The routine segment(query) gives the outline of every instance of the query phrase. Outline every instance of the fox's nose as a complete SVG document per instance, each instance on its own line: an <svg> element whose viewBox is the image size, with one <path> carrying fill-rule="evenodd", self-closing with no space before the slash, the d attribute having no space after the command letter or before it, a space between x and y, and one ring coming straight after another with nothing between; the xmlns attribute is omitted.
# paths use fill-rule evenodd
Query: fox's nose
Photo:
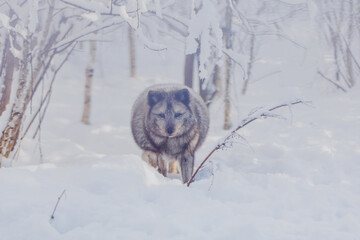
<svg viewBox="0 0 360 240"><path fill-rule="evenodd" d="M169 127L166 129L168 134L170 135L174 132L174 128L173 127Z"/></svg>

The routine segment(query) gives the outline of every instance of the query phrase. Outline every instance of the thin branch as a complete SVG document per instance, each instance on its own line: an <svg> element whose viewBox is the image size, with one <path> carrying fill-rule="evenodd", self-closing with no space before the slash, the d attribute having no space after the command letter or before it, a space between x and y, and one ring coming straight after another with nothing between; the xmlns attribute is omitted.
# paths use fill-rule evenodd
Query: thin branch
<svg viewBox="0 0 360 240"><path fill-rule="evenodd" d="M34 139L40 129L42 123L46 113L48 106L50 102L50 99L52 91L52 87L58 73L62 67L67 61L73 51L76 46L76 42L71 49L69 51L66 56L58 67L54 72L52 80L50 84L50 86L47 93L45 94L49 95L47 97L48 99L43 112L42 115L41 119L33 136ZM39 110L41 110L41 106L40 105Z"/></svg>
<svg viewBox="0 0 360 240"><path fill-rule="evenodd" d="M162 20L158 15L157 16L155 11L147 11L152 14L156 17L161 21L163 22L170 28L181 35L182 37L186 37L188 36L188 32L187 31L188 25L184 23L176 18L165 13L162 14L163 16ZM182 29L172 22L172 21L176 22L186 28L186 30Z"/></svg>
<svg viewBox="0 0 360 240"><path fill-rule="evenodd" d="M267 31L263 32L255 32L254 34L257 36L277 36L286 40L298 47L302 49L307 49L307 48L294 40L284 34L280 32L274 32L270 31L266 32Z"/></svg>
<svg viewBox="0 0 360 240"><path fill-rule="evenodd" d="M360 70L360 65L359 63L353 54L353 51L351 50L349 45L345 38L341 35L340 36L344 42L348 51L349 51L351 57L359 70Z"/></svg>
<svg viewBox="0 0 360 240"><path fill-rule="evenodd" d="M68 59L70 55L74 49L76 45L75 43L72 48L69 51L66 56L58 67L54 72L49 88L41 102L39 107L38 109L35 113L33 117L28 125L21 138L21 140L25 137L35 119L40 112L43 106L47 100L51 96L52 88L54 82L56 78L56 76L58 72L62 67ZM42 115L42 118L44 118L45 112L47 108L48 102L47 104L44 111ZM38 130L36 130L35 134L34 135L35 137ZM40 127L38 125L37 129Z"/></svg>
<svg viewBox="0 0 360 240"><path fill-rule="evenodd" d="M139 0L136 0L137 7L136 11L137 23L137 29L139 29L140 23L139 7Z"/></svg>
<svg viewBox="0 0 360 240"><path fill-rule="evenodd" d="M187 187L189 187L191 183L192 183L194 178L200 169L202 168L206 161L210 158L212 154L221 148L221 146L219 143L207 156L202 162L198 168L196 170L187 184Z"/></svg>
<svg viewBox="0 0 360 240"><path fill-rule="evenodd" d="M262 80L273 75L278 74L282 72L281 70L276 70L278 71L274 71L261 76L251 81L254 83Z"/></svg>
<svg viewBox="0 0 360 240"><path fill-rule="evenodd" d="M247 77L246 72L244 68L241 63L234 58L228 50L229 49L218 49L216 45L217 44L212 43L214 47L215 47L219 50L224 54L236 64L239 66L243 73L243 81L245 81L246 77Z"/></svg>
<svg viewBox="0 0 360 240"><path fill-rule="evenodd" d="M190 179L187 184L188 188L192 182L199 171L212 155L214 153L218 150L221 149L225 148L229 144L229 140L239 135L237 131L242 128L254 121L258 119L260 119L268 117L275 117L279 115L270 114L269 112L271 112L280 108L293 105L301 104L305 104L310 103L301 100L297 100L289 103L278 105L274 107L270 108L265 111L263 111L259 114L252 113L249 117L243 120L240 125L227 136L225 137L223 141L215 146L202 162L198 168L196 170Z"/></svg>
<svg viewBox="0 0 360 240"><path fill-rule="evenodd" d="M93 13L95 13L95 11L84 7L74 3L67 1L63 0L59 0L62 2L73 7L78 8L85 11Z"/></svg>
<svg viewBox="0 0 360 240"><path fill-rule="evenodd" d="M237 13L238 17L243 26L245 26L245 29L244 30L249 32L253 32L253 29L248 20L244 15L244 14L239 11L241 10L239 10L234 6L237 4L234 4L234 0L230 0L232 1L229 1L231 9L232 7L233 12Z"/></svg>
<svg viewBox="0 0 360 240"><path fill-rule="evenodd" d="M336 86L336 87L344 92L347 92L347 90L339 84L327 77L322 73L320 71L316 72L323 78L331 83Z"/></svg>
<svg viewBox="0 0 360 240"><path fill-rule="evenodd" d="M53 220L54 220L55 216L54 216L59 203L64 194L65 194L66 190L63 190L63 191L60 196L59 196L53 211L51 217L50 216L50 221Z"/></svg>
<svg viewBox="0 0 360 240"><path fill-rule="evenodd" d="M114 16L118 17L122 15L114 13L113 12L113 2L111 2L110 11L111 12L102 12L98 13L96 10L90 9L80 5L64 0L59 0L64 3L68 5L82 10L91 13L97 13L102 16ZM133 11L129 11L128 13L137 13L138 11L138 7L137 10Z"/></svg>
<svg viewBox="0 0 360 240"><path fill-rule="evenodd" d="M79 39L83 37L107 28L109 28L116 25L119 25L125 22L124 20L117 22L113 22L107 25L97 28L94 29L74 37L73 38L63 42L57 43L59 44L55 46L51 49L48 51L53 50L54 50L77 41Z"/></svg>
<svg viewBox="0 0 360 240"><path fill-rule="evenodd" d="M45 116L46 111L49 104L50 103L51 95L52 92L50 88L49 90L41 103L41 105L38 110L37 113L32 120L32 123L37 115L39 115L39 122L35 132L32 137L34 140L37 134L39 130L40 132L41 125ZM46 104L42 113L41 115L41 109L45 102L46 100ZM32 124L29 124L27 130L28 132L28 130L31 125ZM22 140L24 138L25 134L22 136Z"/></svg>
<svg viewBox="0 0 360 240"><path fill-rule="evenodd" d="M44 62L44 67L42 73L37 80L35 84L33 84L31 92L29 92L29 100L31 101L33 97L36 92L38 87L40 84L44 79L45 75L50 67L52 60L55 55L55 53L53 53L49 58L46 64ZM34 78L33 81L35 80Z"/></svg>
<svg viewBox="0 0 360 240"><path fill-rule="evenodd" d="M285 20L290 19L290 18L295 16L296 13L300 12L304 12L308 9L307 8L306 6L301 6L301 7L294 9L290 11L286 14L285 15L272 20L266 21L266 24L275 24L280 22L284 22Z"/></svg>
<svg viewBox="0 0 360 240"><path fill-rule="evenodd" d="M190 24L183 22L187 20L181 20L177 17L175 17L170 14L164 13L164 12L162 13L163 17L166 17L173 20L174 21L182 25L183 27L188 28L188 25ZM155 15L156 16L157 16L156 13L157 12L151 11L147 11Z"/></svg>

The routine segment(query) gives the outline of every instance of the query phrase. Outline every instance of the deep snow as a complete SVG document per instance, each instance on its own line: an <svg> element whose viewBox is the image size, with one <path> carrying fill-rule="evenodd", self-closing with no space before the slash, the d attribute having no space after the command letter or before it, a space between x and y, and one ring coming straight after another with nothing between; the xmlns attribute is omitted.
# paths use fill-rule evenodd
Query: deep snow
<svg viewBox="0 0 360 240"><path fill-rule="evenodd" d="M101 43L93 89L93 104L90 127L80 123L83 97L84 74L86 51L79 49L65 66L55 85L51 103L41 131L41 141L31 139L31 134L22 142L19 156L7 162L8 167L0 169L0 239L9 240L22 239L203 239L302 239L307 240L360 239L360 104L359 85L347 93L342 93L313 75L311 58L294 61L287 60L303 58L302 50L284 51L282 57L265 59L258 66L258 76L262 76L268 69L281 70L282 73L251 83L247 96L235 96L233 120L239 122L256 107L277 105L299 97L312 102L311 106L299 105L290 108L283 108L278 111L285 119L259 119L239 131L246 140L239 139L232 148L215 153L195 182L188 188L175 178L171 179L163 177L141 160L141 152L132 139L129 125L131 105L139 93L154 82L182 82L183 49L175 44L164 53L138 47L138 79L128 79L127 51L124 39L118 43ZM219 99L211 106L211 127L207 140L196 155L197 166L227 132L222 130L222 103ZM63 189L67 191L60 201L53 220L49 218ZM44 155L40 159L39 145ZM290 44L280 48L292 48ZM234 86L242 87L238 81ZM274 39L274 48L278 47Z"/></svg>

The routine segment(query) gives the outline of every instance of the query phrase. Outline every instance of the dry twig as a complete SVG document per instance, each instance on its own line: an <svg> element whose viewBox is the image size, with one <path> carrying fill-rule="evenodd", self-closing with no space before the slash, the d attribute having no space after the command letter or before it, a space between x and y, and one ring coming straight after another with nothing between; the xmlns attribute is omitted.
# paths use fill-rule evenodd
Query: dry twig
<svg viewBox="0 0 360 240"><path fill-rule="evenodd" d="M347 92L347 90L339 84L334 81L331 79L325 76L322 72L318 71L317 73L323 78L331 83L336 86L336 87L344 92Z"/></svg>
<svg viewBox="0 0 360 240"><path fill-rule="evenodd" d="M60 196L59 196L53 211L51 216L50 219L51 220L52 220L56 217L54 216L59 203L64 194L65 194L66 190L63 190L63 191Z"/></svg>
<svg viewBox="0 0 360 240"><path fill-rule="evenodd" d="M224 139L221 143L217 144L201 163L194 173L189 181L188 180L187 186L189 187L192 182L199 171L212 155L214 153L219 149L223 149L231 145L231 140L234 138L236 138L240 135L236 132L242 128L254 121L258 119L260 119L268 117L278 117L280 116L272 113L271 112L275 110L283 107L290 106L298 104L305 104L310 103L301 100L297 100L286 104L277 105L277 106L269 108L264 111L259 112L258 110L251 114L241 122L241 124L227 136Z"/></svg>

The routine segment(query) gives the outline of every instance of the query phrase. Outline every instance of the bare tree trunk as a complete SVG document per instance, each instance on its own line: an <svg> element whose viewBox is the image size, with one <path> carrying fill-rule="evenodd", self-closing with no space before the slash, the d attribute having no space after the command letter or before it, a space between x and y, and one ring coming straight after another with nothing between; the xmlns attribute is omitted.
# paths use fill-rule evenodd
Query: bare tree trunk
<svg viewBox="0 0 360 240"><path fill-rule="evenodd" d="M190 88L194 87L193 86L193 81L194 67L194 63L195 53L191 54L189 54L185 56L185 60L184 75L184 84Z"/></svg>
<svg viewBox="0 0 360 240"><path fill-rule="evenodd" d="M0 101L0 117L2 114L6 109L6 107L9 102L11 92L14 69L16 64L16 59L13 55L10 50L10 41L8 36L5 41L4 52L2 62L4 65L4 79L2 93Z"/></svg>
<svg viewBox="0 0 360 240"><path fill-rule="evenodd" d="M348 48L347 47L346 54L346 65L348 80L349 84L348 84L350 88L354 86L355 84L354 76L353 71L353 62L351 54L351 50Z"/></svg>
<svg viewBox="0 0 360 240"><path fill-rule="evenodd" d="M231 125L231 112L230 91L230 82L231 78L232 62L231 58L228 56L226 56L225 77L225 88L224 97L225 97L224 101L225 109L224 124L223 129L226 130L230 129ZM225 28L223 29L226 48L227 49L232 49L231 33L232 11L231 7L228 5L226 8L226 14L225 18L226 24Z"/></svg>
<svg viewBox="0 0 360 240"><path fill-rule="evenodd" d="M89 52L89 61L87 67L85 71L85 93L84 106L82 118L82 122L87 125L89 125L90 124L89 117L90 119L91 101L91 92L92 82L94 71L95 60L96 54L96 41L90 41Z"/></svg>
<svg viewBox="0 0 360 240"><path fill-rule="evenodd" d="M218 96L222 89L222 84L220 74L220 67L217 65L214 66L211 82L212 81L211 83L208 83L208 85L212 85L212 87L205 86L204 82L200 79L199 80L199 86L200 90L199 91L200 95L204 101L208 108L212 102L213 99L217 96Z"/></svg>
<svg viewBox="0 0 360 240"><path fill-rule="evenodd" d="M209 99L208 90L206 85L204 84L206 84L205 79L198 78L200 79L198 79L199 87L199 94L203 100L206 104L207 105L208 105ZM200 61L197 61L198 65L198 70L200 66ZM199 60L199 57L198 58Z"/></svg>
<svg viewBox="0 0 360 240"><path fill-rule="evenodd" d="M231 68L231 59L228 57L226 57L226 64L225 83L225 90L224 95L225 93L224 105L225 109L224 114L225 112L224 119L224 124L223 129L226 130L230 129L231 127L231 111L230 92L230 84L231 72L230 74Z"/></svg>
<svg viewBox="0 0 360 240"><path fill-rule="evenodd" d="M46 41L48 37L50 28L52 22L54 10L54 0L50 0L49 3L49 7L47 15L46 22L44 27L39 45L40 47L44 47L45 46L47 42ZM36 65L33 71L32 81L32 85L33 85L35 80L36 80L40 73L40 70L43 64L43 54L38 54L36 60Z"/></svg>
<svg viewBox="0 0 360 240"><path fill-rule="evenodd" d="M332 12L328 11L330 12L326 12L325 17L326 18L327 18L328 23L328 27L330 34L330 41L333 47L333 55L335 63L336 69L335 77L336 81L336 82L340 82L340 67L338 53L338 44L339 39L338 35L334 29L338 29L339 21L337 18L336 13ZM330 6L328 1L325 1L326 5L328 5Z"/></svg>
<svg viewBox="0 0 360 240"><path fill-rule="evenodd" d="M216 96L218 96L222 91L222 84L220 75L221 69L217 64L214 68L213 79L212 78L213 83L216 88L216 92L213 93L215 94L211 97L214 98Z"/></svg>
<svg viewBox="0 0 360 240"><path fill-rule="evenodd" d="M128 33L129 47L130 65L130 75L132 78L136 78L136 53L134 35L134 30L130 27L132 26L128 26Z"/></svg>
<svg viewBox="0 0 360 240"><path fill-rule="evenodd" d="M352 87L356 84L355 83L353 72L353 60L351 54L351 50L350 48L352 40L354 25L354 17L352 14L351 17L349 19L348 32L347 36L348 40L346 51L346 61L345 59L346 64L348 79L350 87ZM349 9L351 12L354 6L353 1L354 0L350 0L348 4L349 4Z"/></svg>
<svg viewBox="0 0 360 240"><path fill-rule="evenodd" d="M2 60L0 72L0 77L4 76L2 94L0 101L0 117L4 111L5 111L10 99L11 90L12 88L13 76L14 70L17 64L17 60L13 54L10 50L11 46L11 41L17 42L15 40L17 35L13 32L15 31L10 31L10 33L5 37L5 41ZM15 26L18 21L17 19L14 20L10 22L11 27L15 27ZM9 10L9 16L11 19L14 14L13 10Z"/></svg>
<svg viewBox="0 0 360 240"><path fill-rule="evenodd" d="M253 64L254 60L254 54L255 38L255 34L253 33L251 34L250 45L250 56L247 68L247 77L244 83L242 91L242 94L245 95L248 87L248 83L249 83L252 71Z"/></svg>

